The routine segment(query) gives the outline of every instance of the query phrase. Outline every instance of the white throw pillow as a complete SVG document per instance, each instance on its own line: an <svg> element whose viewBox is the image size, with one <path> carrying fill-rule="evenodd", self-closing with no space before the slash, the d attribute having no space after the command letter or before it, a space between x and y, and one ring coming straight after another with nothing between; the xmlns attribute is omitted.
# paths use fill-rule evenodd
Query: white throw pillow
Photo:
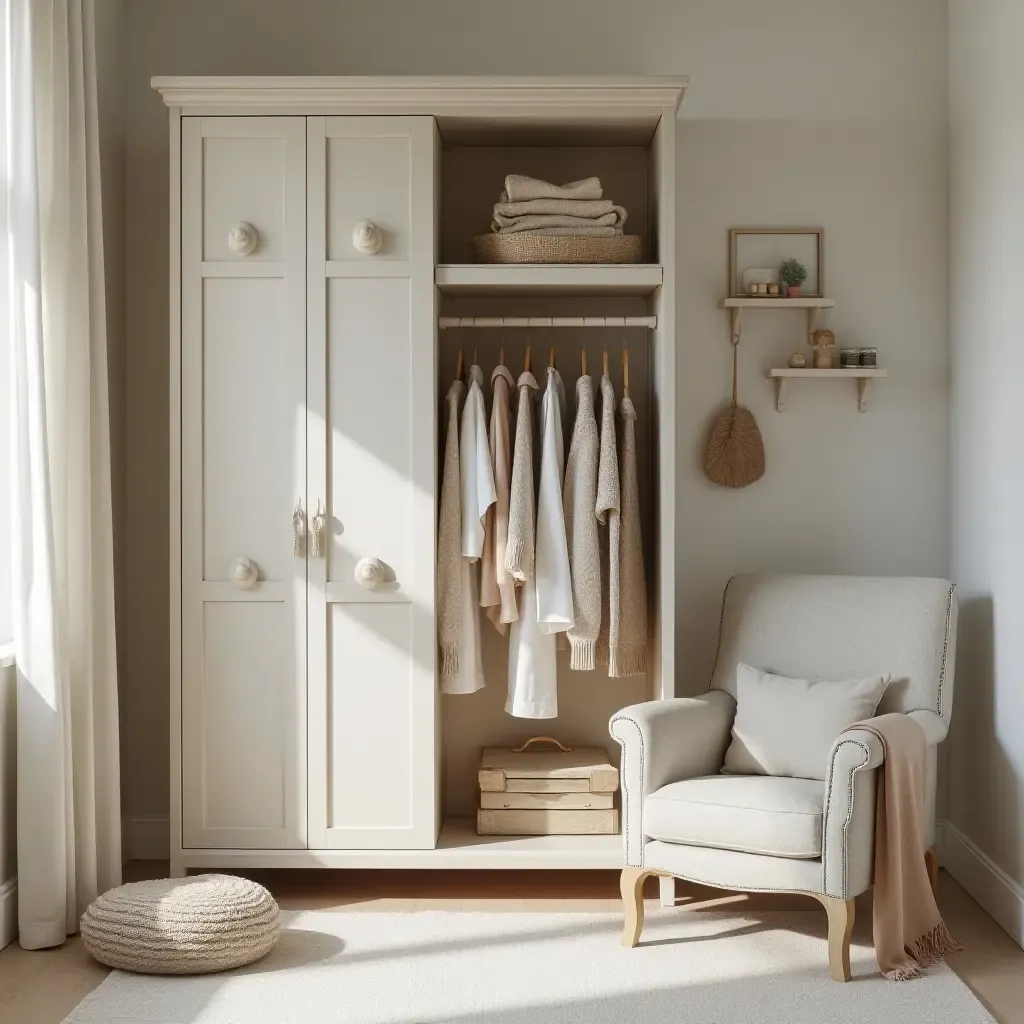
<svg viewBox="0 0 1024 1024"><path fill-rule="evenodd" d="M857 680L836 682L785 678L740 663L737 668L737 709L732 730L732 741L726 753L723 772L731 774L752 774L825 780L828 756L833 743L839 734L858 721L871 718L891 677L876 676Z"/></svg>

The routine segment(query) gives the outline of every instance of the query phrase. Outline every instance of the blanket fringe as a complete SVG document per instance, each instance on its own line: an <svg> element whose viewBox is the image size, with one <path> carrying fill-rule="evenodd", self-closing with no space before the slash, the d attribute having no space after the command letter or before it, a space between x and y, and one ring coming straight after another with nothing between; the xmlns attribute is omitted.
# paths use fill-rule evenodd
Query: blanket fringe
<svg viewBox="0 0 1024 1024"><path fill-rule="evenodd" d="M944 922L940 920L932 929L917 939L907 951L909 955L905 962L890 970L883 972L888 981L905 981L919 977L923 969L933 965L948 956L962 951L963 947L953 938Z"/></svg>

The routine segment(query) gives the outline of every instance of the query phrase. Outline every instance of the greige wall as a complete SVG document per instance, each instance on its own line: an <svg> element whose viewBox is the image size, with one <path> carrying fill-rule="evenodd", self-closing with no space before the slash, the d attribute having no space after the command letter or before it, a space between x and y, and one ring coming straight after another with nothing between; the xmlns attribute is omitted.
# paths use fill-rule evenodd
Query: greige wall
<svg viewBox="0 0 1024 1024"><path fill-rule="evenodd" d="M686 690L701 688L710 672L721 587L733 571L763 569L924 574L947 574L946 143L946 5L944 0L777 0L632 0L522 0L511 19L506 6L477 0L376 0L375 4L306 0L284 4L270 0L133 0L128 6L127 518L124 538L127 558L125 795L127 814L138 819L157 818L167 811L167 132L164 108L147 83L153 74L554 74L683 73L691 75L679 143L680 480L679 655ZM739 494L715 488L701 474L701 451L710 417L728 394L730 363L727 323L715 304L725 291L726 228L740 224L822 224L827 230L828 290L839 301L831 322L841 344L875 344L893 376L879 384L870 413L858 415L852 384L797 384L785 414L777 415L764 370L800 345L802 321L777 314L749 318L742 354L741 396L761 423L768 454L767 478Z"/></svg>
<svg viewBox="0 0 1024 1024"><path fill-rule="evenodd" d="M965 861L959 879L1019 942L1024 941L1024 633L1024 503L1020 451L1024 420L1020 383L1024 368L1019 299L1024 270L1024 205L1019 188L1024 177L1024 128L1020 108L1020 42L1024 37L1024 7L1016 0L952 0L950 63L951 154L951 340L953 379L951 418L953 572L962 589L957 708L951 730L949 811L956 851ZM978 870L988 856L997 870Z"/></svg>

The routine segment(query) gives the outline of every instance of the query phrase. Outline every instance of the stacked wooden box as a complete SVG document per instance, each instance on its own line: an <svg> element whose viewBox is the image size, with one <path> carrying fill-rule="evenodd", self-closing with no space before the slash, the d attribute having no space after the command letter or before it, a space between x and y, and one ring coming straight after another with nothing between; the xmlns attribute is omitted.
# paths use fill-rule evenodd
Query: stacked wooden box
<svg viewBox="0 0 1024 1024"><path fill-rule="evenodd" d="M567 748L549 738L537 737L518 748L487 748L483 750L479 774L480 806L477 816L477 832L481 835L543 835L618 834L620 814L615 806L615 794L618 788L618 771L603 748ZM558 749L530 749L538 743L556 744Z"/></svg>

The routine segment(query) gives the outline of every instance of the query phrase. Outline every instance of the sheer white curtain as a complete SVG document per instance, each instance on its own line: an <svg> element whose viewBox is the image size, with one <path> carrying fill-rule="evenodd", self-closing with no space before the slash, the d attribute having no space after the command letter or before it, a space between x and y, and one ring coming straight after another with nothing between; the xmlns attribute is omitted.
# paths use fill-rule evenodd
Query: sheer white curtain
<svg viewBox="0 0 1024 1024"><path fill-rule="evenodd" d="M7 294L5 298L11 355L12 614L18 681L18 876L20 944L27 949L57 945L78 928L79 915L96 894L120 882L121 846L106 337L92 0L0 0L6 7L5 60Z"/></svg>

